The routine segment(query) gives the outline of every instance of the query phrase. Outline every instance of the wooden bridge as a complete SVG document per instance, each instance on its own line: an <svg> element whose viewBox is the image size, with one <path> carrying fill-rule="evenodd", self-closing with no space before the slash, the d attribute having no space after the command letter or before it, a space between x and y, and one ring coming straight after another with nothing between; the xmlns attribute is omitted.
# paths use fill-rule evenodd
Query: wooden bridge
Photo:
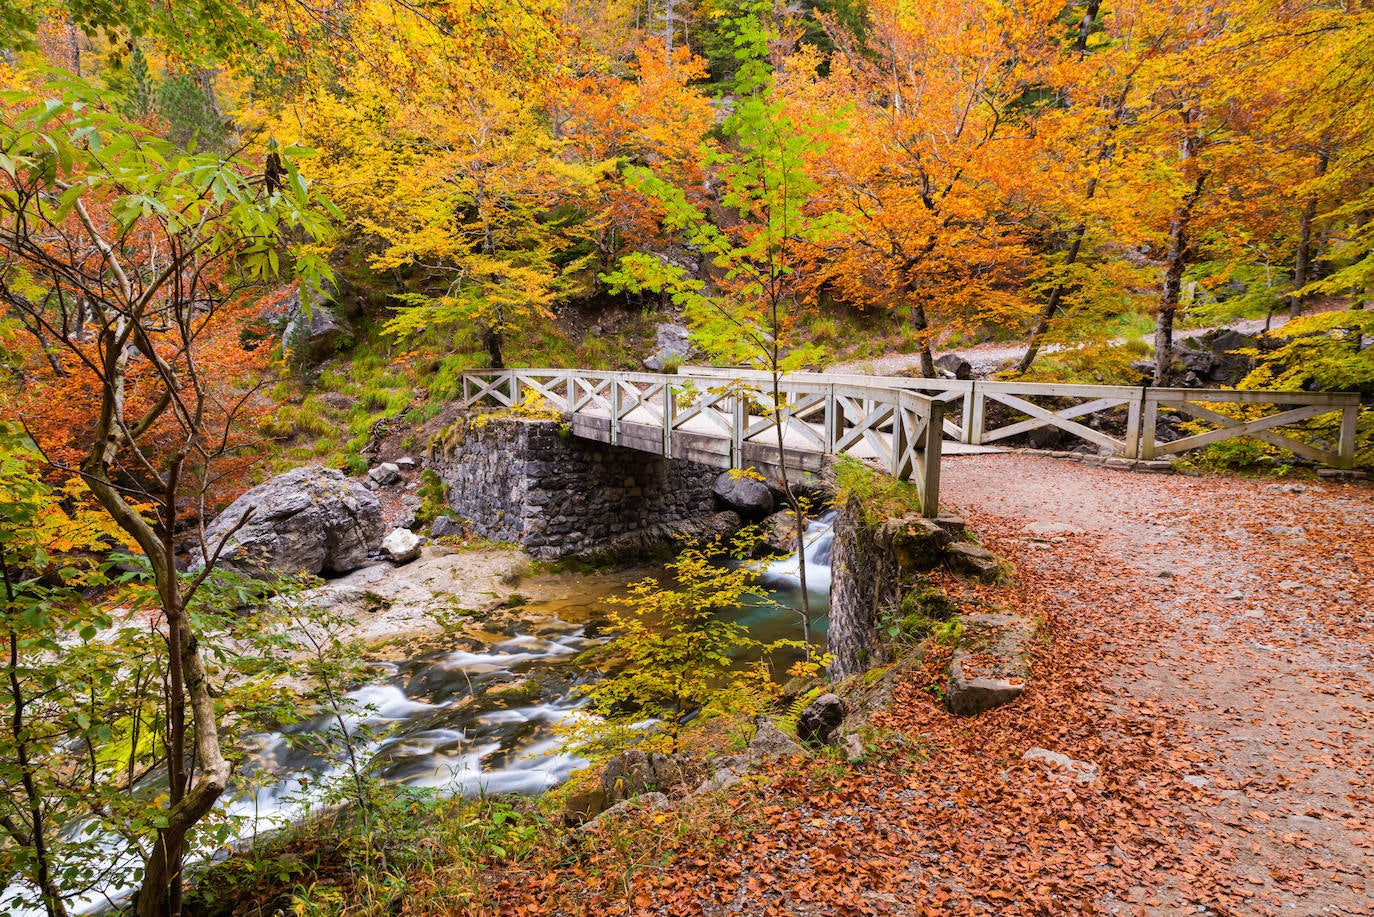
<svg viewBox="0 0 1374 917"><path fill-rule="evenodd" d="M1342 468L1353 467L1356 420L1360 405L1358 394L1182 389L792 373L775 381L769 373L737 369L688 366L673 374L606 372L548 369L514 369L463 373L462 405L512 407L531 403L564 416L575 436L725 468L753 467L768 476L780 476L779 454L790 475L818 474L829 458L842 453L877 464L899 479L917 484L926 514L937 515L941 456L948 438L957 452L987 447L1038 428L1053 427L1124 459L1152 459L1230 439L1249 437L1281 447L1313 461ZM1278 429L1334 412L1340 415L1333 449L1326 449L1283 435ZM1162 410L1178 412L1211 427L1171 441L1159 440L1156 421ZM1117 429L1124 413L1124 434L1113 435L1086 422L1092 415L1113 413ZM992 422L991 404L1001 405L1000 422Z"/></svg>

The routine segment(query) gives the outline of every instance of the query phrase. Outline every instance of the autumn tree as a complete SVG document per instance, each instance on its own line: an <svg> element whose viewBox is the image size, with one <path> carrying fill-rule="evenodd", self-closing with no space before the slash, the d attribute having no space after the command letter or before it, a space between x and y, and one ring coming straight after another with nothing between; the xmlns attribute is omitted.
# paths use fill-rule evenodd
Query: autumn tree
<svg viewBox="0 0 1374 917"><path fill-rule="evenodd" d="M214 329L245 289L286 270L301 275L309 288L320 289L329 273L320 253L299 243L326 233L326 217L292 165L281 188L268 193L258 167L206 154L188 154L111 113L108 101L81 82L31 89L28 107L10 108L0 119L0 251L0 300L57 351L29 368L20 397L30 429L59 476L75 477L147 560L157 592L158 634L166 659L164 755L170 777L166 795L151 802L160 812L147 847L137 910L142 917L181 913L182 862L189 835L225 790L231 772L220 739L221 716L191 611L223 544L201 545L196 574L181 574L177 562L178 541L189 510L200 517L213 494L221 461L237 447L233 426L253 387L214 385L214 362L226 356L207 347ZM75 431L44 431L39 416L52 390L75 381L86 411Z"/></svg>

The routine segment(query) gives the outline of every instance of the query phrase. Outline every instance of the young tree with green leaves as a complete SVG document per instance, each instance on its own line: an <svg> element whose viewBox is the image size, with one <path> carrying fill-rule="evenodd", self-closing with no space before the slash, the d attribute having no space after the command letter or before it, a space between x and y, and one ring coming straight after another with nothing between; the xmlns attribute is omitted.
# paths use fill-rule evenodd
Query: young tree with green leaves
<svg viewBox="0 0 1374 917"><path fill-rule="evenodd" d="M609 600L624 609L611 612L609 625L616 634L608 648L618 664L616 671L582 691L599 720L574 730L571 740L583 751L611 752L627 744L653 744L670 753L679 752L682 727L689 718L746 712L767 693L772 680L768 662L775 652L800 645L791 640L767 644L750 637L746 626L719 617L720 610L734 608L749 596L766 602L767 596L746 566L723 566L716 561L722 545L689 546L667 568L676 582L667 586L653 577L632 585L627 596ZM651 718L662 725L648 733L640 725Z"/></svg>
<svg viewBox="0 0 1374 917"><path fill-rule="evenodd" d="M806 511L786 468L787 402L781 391L782 376L818 361L820 348L799 333L805 283L801 271L823 243L838 232L836 216L807 207L816 185L808 173L808 162L825 151L825 133L838 127L801 121L774 94L769 54L780 37L769 4L755 3L736 21L737 101L723 128L729 145L705 151L709 163L716 168L720 203L737 219L722 227L706 210L693 204L682 190L642 167L627 168L627 181L664 207L664 225L709 258L716 275L711 283L688 277L683 269L642 251L622 258L618 270L604 277L614 292L667 292L693 325L695 339L714 358L767 372L767 391L758 394L757 407L772 419L782 488L796 521L803 635L808 646L815 642L804 560Z"/></svg>

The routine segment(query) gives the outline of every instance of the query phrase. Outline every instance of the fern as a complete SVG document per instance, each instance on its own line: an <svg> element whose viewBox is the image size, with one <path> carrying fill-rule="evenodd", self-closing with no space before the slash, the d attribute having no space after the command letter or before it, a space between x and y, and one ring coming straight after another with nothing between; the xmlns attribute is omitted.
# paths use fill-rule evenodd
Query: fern
<svg viewBox="0 0 1374 917"><path fill-rule="evenodd" d="M823 694L826 689L822 686L818 686L799 695L777 721L778 728L785 733L795 737L800 716L813 702Z"/></svg>

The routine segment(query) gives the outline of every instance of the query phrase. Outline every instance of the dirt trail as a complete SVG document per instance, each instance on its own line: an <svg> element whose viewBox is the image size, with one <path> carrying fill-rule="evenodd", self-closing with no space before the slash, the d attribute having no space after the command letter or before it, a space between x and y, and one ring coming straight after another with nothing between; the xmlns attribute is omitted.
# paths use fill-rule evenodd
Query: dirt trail
<svg viewBox="0 0 1374 917"><path fill-rule="evenodd" d="M1127 719L1149 715L1178 725L1168 753L1186 764L1183 822L1203 833L1189 840L1241 903L1240 913L1374 914L1374 541L1374 489L1366 485L1294 485L1220 478L1150 477L1025 456L979 456L951 460L945 471L944 500L965 510L994 547L1012 556L1026 577L1055 576L1062 605L1055 618L1056 640L1097 646L1103 666L1097 699ZM1181 904L1178 885L1162 873L1154 890L1158 908Z"/></svg>

